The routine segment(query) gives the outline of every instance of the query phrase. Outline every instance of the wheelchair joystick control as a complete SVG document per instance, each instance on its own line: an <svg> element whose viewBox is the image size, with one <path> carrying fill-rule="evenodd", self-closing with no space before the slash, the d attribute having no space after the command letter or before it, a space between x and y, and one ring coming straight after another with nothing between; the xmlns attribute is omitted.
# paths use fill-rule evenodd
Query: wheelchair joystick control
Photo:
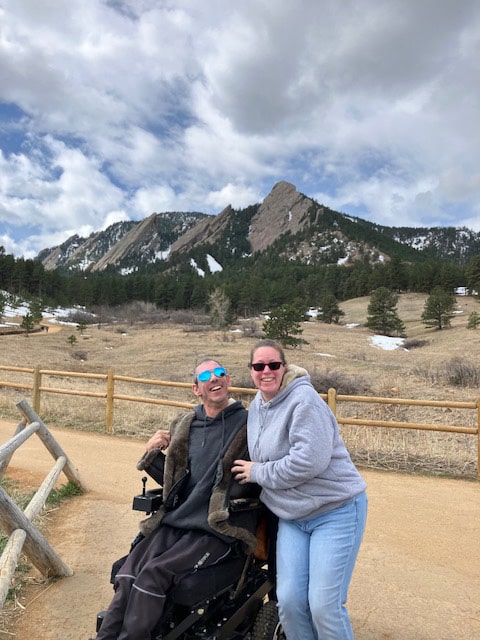
<svg viewBox="0 0 480 640"><path fill-rule="evenodd" d="M148 515L158 510L162 503L162 488L160 488L149 490L146 489L147 477L143 475L142 480L142 493L134 497L132 506L133 510L143 511Z"/></svg>

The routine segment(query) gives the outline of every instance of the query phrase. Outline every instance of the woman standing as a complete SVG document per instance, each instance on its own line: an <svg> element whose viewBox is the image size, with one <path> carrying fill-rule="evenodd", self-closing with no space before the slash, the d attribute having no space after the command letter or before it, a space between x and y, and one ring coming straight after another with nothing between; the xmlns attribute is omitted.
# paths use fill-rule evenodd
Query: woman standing
<svg viewBox="0 0 480 640"><path fill-rule="evenodd" d="M313 387L306 369L287 364L281 345L271 340L261 340L252 350L249 364L252 378L259 391L250 406L248 417L248 444L251 461L236 460L232 470L241 483L256 482L262 487L261 499L279 519L277 543L277 594L280 620L288 640L352 640L353 633L346 607L347 593L365 527L367 507L366 484L353 464L342 440L335 417Z"/></svg>

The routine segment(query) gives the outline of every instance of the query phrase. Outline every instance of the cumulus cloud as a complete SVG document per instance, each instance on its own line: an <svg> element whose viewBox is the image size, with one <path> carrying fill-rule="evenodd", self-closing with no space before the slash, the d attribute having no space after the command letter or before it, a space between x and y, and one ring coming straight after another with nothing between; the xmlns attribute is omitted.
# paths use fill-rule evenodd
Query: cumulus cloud
<svg viewBox="0 0 480 640"><path fill-rule="evenodd" d="M192 210L217 213L229 204L239 208L262 200L278 180L292 181L300 191L333 208L392 226L463 225L480 230L480 134L478 124L480 48L480 6L476 0L382 0L372 3L367 0L277 2L249 0L232 5L221 0L157 2L142 0L73 0L63 3L18 0L0 3L0 232L5 250L29 256L74 234L86 234L122 219L138 219L162 210Z"/></svg>

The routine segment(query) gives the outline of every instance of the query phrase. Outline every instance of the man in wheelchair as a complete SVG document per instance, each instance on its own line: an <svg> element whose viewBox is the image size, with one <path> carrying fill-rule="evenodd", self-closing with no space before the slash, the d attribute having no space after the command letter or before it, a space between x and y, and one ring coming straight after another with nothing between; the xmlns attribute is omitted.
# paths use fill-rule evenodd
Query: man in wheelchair
<svg viewBox="0 0 480 640"><path fill-rule="evenodd" d="M179 415L170 426L170 442L166 456L158 447L149 447L137 467L149 473L163 488L163 501L160 507L141 524L140 531L128 556L115 563L112 574L115 593L96 636L97 640L146 640L156 637L168 596L180 581L195 574L208 576L210 582L213 574L206 569L221 564L229 571L241 572L246 557L258 543L255 535L259 513L259 487L254 484L241 485L232 477L231 468L234 460L244 458L246 454L246 410L240 402L228 398L229 377L224 367L216 360L207 359L196 366L192 391L202 402L193 411Z"/></svg>

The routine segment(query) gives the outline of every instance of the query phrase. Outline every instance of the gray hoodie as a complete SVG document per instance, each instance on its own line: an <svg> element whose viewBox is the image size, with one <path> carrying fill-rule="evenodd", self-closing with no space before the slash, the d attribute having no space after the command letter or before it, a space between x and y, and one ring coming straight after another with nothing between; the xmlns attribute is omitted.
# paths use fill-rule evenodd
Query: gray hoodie
<svg viewBox="0 0 480 640"><path fill-rule="evenodd" d="M288 365L278 394L268 402L264 402L259 391L248 409L248 446L251 460L255 462L251 470L251 481L258 483L262 488L261 499L273 513L283 519L310 519L321 513L335 508L365 490L366 484L354 465L339 433L337 421L328 406L320 397L312 385L307 371L294 365Z"/></svg>

